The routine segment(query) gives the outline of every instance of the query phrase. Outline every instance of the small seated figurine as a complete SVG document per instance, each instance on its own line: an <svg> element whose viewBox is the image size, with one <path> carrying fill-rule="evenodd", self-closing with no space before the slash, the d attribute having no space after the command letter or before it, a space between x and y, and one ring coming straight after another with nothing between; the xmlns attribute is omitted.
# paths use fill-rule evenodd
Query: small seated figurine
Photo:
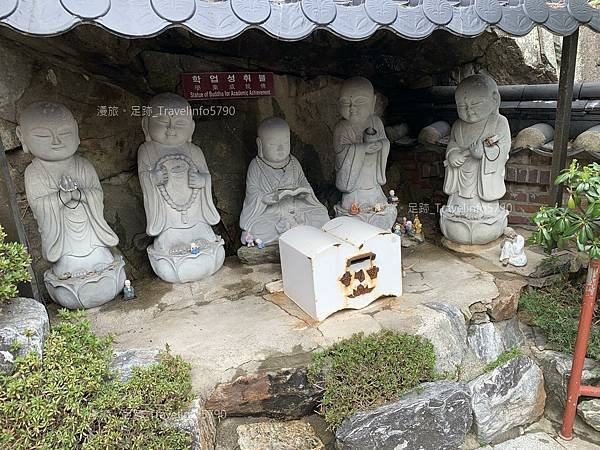
<svg viewBox="0 0 600 450"><path fill-rule="evenodd" d="M389 195L387 199L389 204L396 205L399 203L399 198L395 195L395 191L394 190L390 190L389 193Z"/></svg>
<svg viewBox="0 0 600 450"><path fill-rule="evenodd" d="M511 145L511 135L507 119L499 114L500 96L496 82L487 75L479 74L467 78L460 83L456 90L455 95L459 118L453 125L444 163L446 170L444 184L444 191L449 197L447 204L440 209L440 228L445 237L451 241L462 244L486 244L500 237L507 225L508 212L498 204L506 191L504 182L505 168Z"/></svg>
<svg viewBox="0 0 600 450"><path fill-rule="evenodd" d="M343 119L335 126L334 133L335 167L336 171L336 186L342 194L341 202L335 206L336 216L355 215L362 220L389 231L397 219L397 208L388 202L381 188L386 182L386 167L390 146L381 119L375 115L375 94L372 84L364 77L355 77L345 81L342 86L339 101L339 110ZM374 206L379 203L383 205L380 211L375 211Z"/></svg>
<svg viewBox="0 0 600 450"><path fill-rule="evenodd" d="M240 228L242 229L241 242L246 245L249 233L257 242L259 238L264 245L274 244L282 233L298 225L309 225L319 228L330 220L327 210L317 199L305 176L299 161L290 152L290 130L288 124L281 118L269 118L259 124L257 140L258 154L251 162L248 169L246 183L246 194L240 218Z"/></svg>
<svg viewBox="0 0 600 450"><path fill-rule="evenodd" d="M255 242L254 237L250 234L246 234L245 239L245 245L248 247L253 247L255 246Z"/></svg>
<svg viewBox="0 0 600 450"><path fill-rule="evenodd" d="M259 249L263 249L265 248L265 244L263 242L260 238L257 238L255 241L256 247Z"/></svg>
<svg viewBox="0 0 600 450"><path fill-rule="evenodd" d="M211 227L220 221L220 217L213 203L211 177L202 150L191 141L195 126L189 103L178 95L167 93L155 96L150 103L152 115L143 117L142 126L146 140L138 149L138 171L143 194L147 223L146 234L155 237L154 242L146 249L153 270L162 280L173 283L181 283L200 280L214 273L222 266L225 256L222 239L214 233ZM194 253L190 251L192 241L200 250Z"/></svg>
<svg viewBox="0 0 600 450"><path fill-rule="evenodd" d="M42 242L42 255L53 267L44 274L45 285L52 299L63 307L74 309L97 307L113 299L123 288L125 280L124 262L122 256L114 254L110 249L119 243L117 236L107 223L103 215L103 191L95 169L88 160L76 154L80 143L78 125L70 111L62 104L46 102L37 102L28 106L21 114L16 132L25 152L33 153L34 159L25 171L25 184L27 199L37 223Z"/></svg>
<svg viewBox="0 0 600 450"><path fill-rule="evenodd" d="M527 263L527 256L524 250L525 244L525 240L523 236L518 234L511 228L507 228L505 234L506 237L501 246L501 251L500 260L504 266L511 265L518 267L524 267Z"/></svg>
<svg viewBox="0 0 600 450"><path fill-rule="evenodd" d="M393 233L400 236L404 234L404 228L402 224L398 223L396 223L393 227Z"/></svg>

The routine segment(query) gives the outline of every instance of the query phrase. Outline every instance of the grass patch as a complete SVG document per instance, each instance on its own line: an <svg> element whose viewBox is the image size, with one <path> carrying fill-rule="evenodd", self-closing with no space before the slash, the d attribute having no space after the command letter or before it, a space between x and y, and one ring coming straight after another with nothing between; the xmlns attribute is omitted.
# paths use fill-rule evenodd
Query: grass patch
<svg viewBox="0 0 600 450"><path fill-rule="evenodd" d="M546 288L530 290L521 295L519 302L520 317L523 321L541 328L545 333L549 344L554 350L568 354L572 353L576 338L584 285L565 282ZM591 333L586 356L600 361L600 317L595 310Z"/></svg>
<svg viewBox="0 0 600 450"><path fill-rule="evenodd" d="M310 380L325 390L321 408L326 421L332 429L337 428L345 418L359 411L371 409L398 398L421 383L440 378L435 370L436 359L433 345L429 341L417 336L384 330L365 337L363 333L354 334L351 338L338 342L328 349L313 354L309 372Z"/></svg>
<svg viewBox="0 0 600 450"><path fill-rule="evenodd" d="M132 378L122 383L110 369L113 351L111 338L100 338L90 331L90 323L79 313L61 312L62 322L53 327L45 343L43 362L34 352L16 359L14 374L10 375L0 374L0 448L16 450L45 449L188 449L192 440L188 433L165 426L163 418L177 415L191 400L191 381L189 364L165 351L156 365L134 369Z"/></svg>
<svg viewBox="0 0 600 450"><path fill-rule="evenodd" d="M493 361L487 364L484 368L484 372L490 372L499 367L505 364L513 359L523 355L523 353L520 347L515 347L510 350L506 351L501 354Z"/></svg>

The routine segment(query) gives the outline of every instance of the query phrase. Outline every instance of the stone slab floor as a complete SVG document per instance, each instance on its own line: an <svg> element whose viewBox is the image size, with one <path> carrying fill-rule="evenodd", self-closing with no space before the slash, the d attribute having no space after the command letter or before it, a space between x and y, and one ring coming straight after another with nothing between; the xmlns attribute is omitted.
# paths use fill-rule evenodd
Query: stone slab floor
<svg viewBox="0 0 600 450"><path fill-rule="evenodd" d="M282 293L268 294L264 284L280 279L280 265L274 264L249 266L239 263L236 257L227 258L225 266L208 280L180 285L172 285L155 278L136 281L138 298L128 302L118 299L102 307L87 311L94 330L101 335L115 334L117 349L163 349L167 343L175 354L179 354L191 362L194 388L199 396L208 395L216 384L230 381L237 376L263 369L290 367L307 361L312 351L359 331L372 332L385 328L415 333L428 337L438 345L440 356L445 356L439 368L451 370L456 362L452 360L454 342L446 337L452 326L444 315L427 305L433 303L455 306L466 314L470 305L477 302L487 302L499 295L493 275L461 260L461 256L427 243L403 251L404 276L403 283L404 294L397 298L381 298L362 311L348 310L339 312L317 324Z"/></svg>

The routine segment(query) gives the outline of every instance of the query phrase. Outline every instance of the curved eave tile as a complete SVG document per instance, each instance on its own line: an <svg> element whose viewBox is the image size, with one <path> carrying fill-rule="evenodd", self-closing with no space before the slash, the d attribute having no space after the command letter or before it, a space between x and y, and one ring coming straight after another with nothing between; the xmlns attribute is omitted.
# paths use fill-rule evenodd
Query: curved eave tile
<svg viewBox="0 0 600 450"><path fill-rule="evenodd" d="M226 40L231 39L239 35L249 27L249 24L241 20L234 14L229 2L220 2L212 3L201 1L197 1L196 14L182 24L194 33L202 37L213 40Z"/></svg>
<svg viewBox="0 0 600 450"><path fill-rule="evenodd" d="M483 33L489 24L480 18L475 9L475 4L468 6L455 7L452 19L446 28L455 34L468 37L473 37Z"/></svg>
<svg viewBox="0 0 600 450"><path fill-rule="evenodd" d="M570 8L548 8L543 0L524 0L527 5L502 6L495 0L478 0L467 6L450 6L447 0L425 0L417 6L400 5L389 0L365 0L369 3L352 6L339 5L330 0L299 0L290 3L262 0L235 0L233 9L231 0L215 2L200 0L176 0L175 9L168 0L40 0L0 0L0 24L26 34L48 36L62 33L82 23L92 23L116 34L127 37L147 37L156 35L169 27L182 26L201 37L213 40L226 40L234 38L250 28L258 28L278 39L290 41L301 40L317 29L324 29L348 40L365 40L380 29L389 29L404 38L414 40L426 38L437 28L443 28L459 36L472 37L482 34L489 26L494 26L511 35L522 36L530 32L535 25L541 25L557 35L568 35L584 24L600 33L600 10L581 5L582 0L571 0Z"/></svg>
<svg viewBox="0 0 600 450"><path fill-rule="evenodd" d="M423 39L429 36L437 27L424 14L422 6L420 5L413 7L398 7L398 13L395 21L389 27L398 34L408 39L415 40Z"/></svg>
<svg viewBox="0 0 600 450"><path fill-rule="evenodd" d="M500 29L508 34L516 36L523 36L531 32L535 25L531 18L526 14L522 5L517 6L505 6L502 10L503 14L501 19L496 26Z"/></svg>
<svg viewBox="0 0 600 450"><path fill-rule="evenodd" d="M363 5L351 6L344 6L336 5L337 11L335 19L326 27L332 32L339 36L349 40L362 40L367 38L377 31L380 25L373 21L366 13Z"/></svg>
<svg viewBox="0 0 600 450"><path fill-rule="evenodd" d="M596 9L596 10L592 18L592 19L588 25L591 29L593 29L598 32L600 32L600 9Z"/></svg>
<svg viewBox="0 0 600 450"><path fill-rule="evenodd" d="M563 8L552 9L547 20L543 24L543 26L553 33L560 35L571 35L581 24L577 20L573 18L566 7L561 7Z"/></svg>
<svg viewBox="0 0 600 450"><path fill-rule="evenodd" d="M307 18L302 9L300 1L294 3L280 4L273 4L270 17L260 28L261 28L270 35L278 39L290 41L300 40L308 36L317 28L316 24Z"/></svg>
<svg viewBox="0 0 600 450"><path fill-rule="evenodd" d="M14 8L12 13L2 20L1 22L16 30L27 34L40 35L55 35L63 32L83 21L80 18L69 13L62 5L59 0L46 1L34 0L19 0L16 8Z"/></svg>

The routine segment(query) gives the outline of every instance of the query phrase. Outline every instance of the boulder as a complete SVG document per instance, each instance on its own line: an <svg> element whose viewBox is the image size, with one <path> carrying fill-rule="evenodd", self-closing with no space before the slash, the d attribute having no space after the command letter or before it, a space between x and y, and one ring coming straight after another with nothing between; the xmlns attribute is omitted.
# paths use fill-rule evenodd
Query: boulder
<svg viewBox="0 0 600 450"><path fill-rule="evenodd" d="M323 392L308 382L306 368L292 368L243 376L230 383L218 385L206 402L205 407L208 410L222 411L227 417L246 416L266 416L280 418L299 418L313 412L321 399Z"/></svg>
<svg viewBox="0 0 600 450"><path fill-rule="evenodd" d="M465 356L468 351L467 340L467 330L464 317L459 308L453 305L438 303L429 303L425 305L431 312L426 316L428 320L421 325L415 333L430 340L434 346L436 355L436 370L453 374L462 363Z"/></svg>
<svg viewBox="0 0 600 450"><path fill-rule="evenodd" d="M504 352L521 345L524 341L524 337L520 329L517 319L513 319L500 322L490 322L472 325L468 328L468 342L470 347L481 361L488 363L493 361Z"/></svg>
<svg viewBox="0 0 600 450"><path fill-rule="evenodd" d="M308 423L302 421L294 420L295 421L279 422L268 421L238 425L237 430L239 450L316 450L323 450L325 446Z"/></svg>
<svg viewBox="0 0 600 450"><path fill-rule="evenodd" d="M440 381L421 385L397 401L388 403L373 410L358 413L346 419L336 432L338 448L345 450L355 450L376 449L381 450L404 449L442 450L459 448L463 443L472 423L472 412L470 402L470 393L466 384L448 381Z"/></svg>
<svg viewBox="0 0 600 450"><path fill-rule="evenodd" d="M544 389L542 370L528 357L522 356L512 360L489 373L483 375L469 383L471 393L475 430L479 439L483 442L488 443L492 442L506 432L516 427L534 422L543 414L546 396Z"/></svg>
<svg viewBox="0 0 600 450"><path fill-rule="evenodd" d="M571 372L572 356L551 350L535 351L534 356L543 371L544 377L545 389L549 396L558 401L561 406L565 406L569 378ZM600 384L600 364L595 361L590 359L586 359L584 365L584 369L582 373L582 385L596 385Z"/></svg>
<svg viewBox="0 0 600 450"><path fill-rule="evenodd" d="M253 247L241 246L237 251L238 257L243 264L254 265L268 263L280 263L279 247L276 243L275 245L268 245L261 249L255 246Z"/></svg>
<svg viewBox="0 0 600 450"><path fill-rule="evenodd" d="M507 320L515 317L517 312L519 299L523 288L527 285L527 281L519 276L515 278L505 279L496 278L495 282L498 288L499 294L491 303L491 307L489 314L494 321L498 321Z"/></svg>
<svg viewBox="0 0 600 450"><path fill-rule="evenodd" d="M116 372L117 372L121 381L127 381L133 374L133 369L136 367L147 367L158 362L158 357L160 353L158 350L132 349L121 351L116 351L111 362L111 369Z"/></svg>
<svg viewBox="0 0 600 450"><path fill-rule="evenodd" d="M577 407L577 411L586 423L595 429L600 431L600 399L596 399L581 401Z"/></svg>
<svg viewBox="0 0 600 450"><path fill-rule="evenodd" d="M49 317L43 304L31 298L19 297L0 304L0 370L10 374L13 369L14 358L34 352L43 357L44 341L49 332Z"/></svg>
<svg viewBox="0 0 600 450"><path fill-rule="evenodd" d="M177 417L167 419L166 422L168 425L183 431L191 435L192 439L192 444L189 450L212 450L216 432L216 424L215 415L211 414L204 409L200 399L195 399L187 410Z"/></svg>

